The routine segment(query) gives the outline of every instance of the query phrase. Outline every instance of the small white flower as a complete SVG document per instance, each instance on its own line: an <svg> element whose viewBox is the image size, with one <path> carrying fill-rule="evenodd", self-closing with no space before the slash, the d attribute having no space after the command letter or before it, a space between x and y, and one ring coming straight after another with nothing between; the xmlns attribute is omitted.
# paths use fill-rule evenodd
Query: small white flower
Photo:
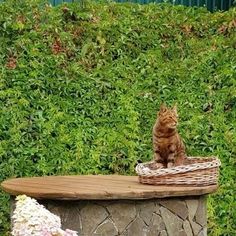
<svg viewBox="0 0 236 236"><path fill-rule="evenodd" d="M65 231L61 229L61 221L59 217L53 214L49 211L43 206L39 204L36 200L26 196L27 195L21 195L16 197L16 207L13 213L12 220L13 218L13 225L12 236L78 236L76 232L71 230L65 230Z"/></svg>

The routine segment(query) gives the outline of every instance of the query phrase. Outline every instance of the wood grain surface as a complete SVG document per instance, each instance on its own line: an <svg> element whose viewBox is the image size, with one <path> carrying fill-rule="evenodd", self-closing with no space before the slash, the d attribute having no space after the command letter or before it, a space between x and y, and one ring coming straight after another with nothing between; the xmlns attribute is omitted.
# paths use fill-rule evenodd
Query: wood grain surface
<svg viewBox="0 0 236 236"><path fill-rule="evenodd" d="M137 176L104 175L85 175L81 176L50 176L42 177L20 178L10 179L2 182L1 186L3 190L10 194L15 196L17 195L24 194L39 199L48 199L71 200L90 200L125 199L140 199L163 198L168 197L201 195L211 193L217 190L217 185L199 187L189 186L158 186L139 184Z"/></svg>

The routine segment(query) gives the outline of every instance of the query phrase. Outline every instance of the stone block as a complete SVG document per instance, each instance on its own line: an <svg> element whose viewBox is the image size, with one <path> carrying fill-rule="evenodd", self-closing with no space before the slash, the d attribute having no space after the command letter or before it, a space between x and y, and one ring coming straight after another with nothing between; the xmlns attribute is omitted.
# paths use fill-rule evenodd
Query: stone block
<svg viewBox="0 0 236 236"><path fill-rule="evenodd" d="M116 202L108 206L107 207L109 213L113 221L118 229L119 233L122 233L126 228L135 218L137 214L135 204L134 202L126 202L122 201L120 202Z"/></svg>
<svg viewBox="0 0 236 236"><path fill-rule="evenodd" d="M174 214L166 208L162 207L160 209L161 215L165 224L167 232L169 236L176 236L179 231L182 230L183 222L178 216Z"/></svg>
<svg viewBox="0 0 236 236"><path fill-rule="evenodd" d="M207 228L205 227L199 232L198 236L207 236Z"/></svg>
<svg viewBox="0 0 236 236"><path fill-rule="evenodd" d="M176 232L176 236L189 236L184 230L180 230L177 234Z"/></svg>
<svg viewBox="0 0 236 236"><path fill-rule="evenodd" d="M193 236L193 234L191 226L189 221L185 220L183 223L183 228L187 235L188 236Z"/></svg>
<svg viewBox="0 0 236 236"><path fill-rule="evenodd" d="M201 197L199 201L198 207L196 213L195 217L195 221L202 226L205 226L207 222L207 212L206 197Z"/></svg>
<svg viewBox="0 0 236 236"><path fill-rule="evenodd" d="M61 218L61 221L62 227L66 229L66 228L80 232L82 231L82 226L81 219L78 206L73 204L74 205L64 202L64 204L60 204L57 202L56 204L52 204L52 203L47 206L50 211Z"/></svg>
<svg viewBox="0 0 236 236"><path fill-rule="evenodd" d="M198 208L199 199L188 199L190 200L186 200L186 203L188 208L189 216L189 220L193 220L194 217Z"/></svg>
<svg viewBox="0 0 236 236"><path fill-rule="evenodd" d="M128 236L144 236L144 235L146 236L148 231L148 228L140 217L137 217L129 226L127 230Z"/></svg>
<svg viewBox="0 0 236 236"><path fill-rule="evenodd" d="M158 215L154 213L152 217L152 218L151 222L149 226L149 230L147 235L150 236L158 235L161 231L165 230L165 224L163 220L160 215Z"/></svg>
<svg viewBox="0 0 236 236"><path fill-rule="evenodd" d="M114 236L118 235L118 230L114 224L110 219L108 219L103 222L103 223L99 225L95 231L95 234L105 236Z"/></svg>
<svg viewBox="0 0 236 236"><path fill-rule="evenodd" d="M162 230L158 236L168 236L166 231L164 230ZM150 236L155 236L153 235L152 235Z"/></svg>
<svg viewBox="0 0 236 236"><path fill-rule="evenodd" d="M175 214L176 214L184 220L187 218L188 214L188 210L185 202L184 201L172 199L173 200L163 200L159 203L163 206L167 208Z"/></svg>
<svg viewBox="0 0 236 236"><path fill-rule="evenodd" d="M198 224L196 222L190 221L191 226L193 231L193 235L196 236L197 236L200 231L201 231L202 227Z"/></svg>
<svg viewBox="0 0 236 236"><path fill-rule="evenodd" d="M154 202L144 201L143 201L139 204L137 204L137 209L139 212L140 217L142 218L144 222L148 225L150 224L152 217L154 211L155 213L156 205Z"/></svg>
<svg viewBox="0 0 236 236"><path fill-rule="evenodd" d="M83 228L83 234L88 235L92 235L92 234L98 226L99 225L103 223L104 221L108 216L108 214L105 208L96 204L92 203L88 204L86 206L82 208L80 212L81 214L81 220Z"/></svg>

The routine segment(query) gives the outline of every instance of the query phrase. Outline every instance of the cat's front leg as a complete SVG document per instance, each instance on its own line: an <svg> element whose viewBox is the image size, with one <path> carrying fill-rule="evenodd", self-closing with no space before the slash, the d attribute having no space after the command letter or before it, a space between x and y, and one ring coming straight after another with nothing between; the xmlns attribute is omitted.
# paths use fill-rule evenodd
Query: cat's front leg
<svg viewBox="0 0 236 236"><path fill-rule="evenodd" d="M175 166L174 164L175 160L175 153L171 153L168 155L167 162L167 168L171 168Z"/></svg>
<svg viewBox="0 0 236 236"><path fill-rule="evenodd" d="M184 161L186 160L186 155L184 150L183 150L177 154L175 160L175 166L177 166L184 165Z"/></svg>
<svg viewBox="0 0 236 236"><path fill-rule="evenodd" d="M155 151L154 154L154 158L155 164L154 162L155 168L163 168L164 166L163 159L158 151Z"/></svg>

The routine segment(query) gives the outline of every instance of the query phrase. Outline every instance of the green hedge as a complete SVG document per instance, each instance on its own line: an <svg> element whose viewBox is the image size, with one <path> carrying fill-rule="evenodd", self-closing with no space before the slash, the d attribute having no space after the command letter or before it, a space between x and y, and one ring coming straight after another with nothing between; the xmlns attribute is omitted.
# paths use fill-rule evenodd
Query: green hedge
<svg viewBox="0 0 236 236"><path fill-rule="evenodd" d="M76 4L63 5L53 8L44 3L31 0L9 0L0 5L0 154L0 182L11 177L77 174L134 174L134 167L138 161L147 161L152 159L151 131L160 104L163 100L168 104L178 103L180 119L179 131L185 142L188 154L194 156L206 156L217 155L222 162L219 192L209 197L208 206L209 224L209 236L229 236L236 235L236 212L235 207L236 169L236 58L235 54L236 44L236 9L223 13L210 13L203 9L194 9L181 6L162 5L150 5L103 3L88 3L84 6ZM9 228L9 196L1 191L0 196L0 235L7 235Z"/></svg>
<svg viewBox="0 0 236 236"><path fill-rule="evenodd" d="M209 10L211 11L220 10L227 10L235 5L235 1L233 0L114 0L117 2L133 2L141 4L157 3L161 3L166 2L177 5L183 5L193 7L205 7ZM79 2L84 2L87 0L49 0L47 1L53 5L54 6L65 2L72 3L70 2L74 2L81 3ZM7 1L5 0L0 0L0 2Z"/></svg>
<svg viewBox="0 0 236 236"><path fill-rule="evenodd" d="M212 11L219 10L227 10L235 4L233 4L234 0L194 0L196 1L192 0L116 0L116 2L133 2L143 4L154 3L152 2L159 3L168 2L177 5L182 5L194 7L207 7L207 9ZM79 2L82 0L49 0L49 1L52 5L56 5L60 4L64 2Z"/></svg>

